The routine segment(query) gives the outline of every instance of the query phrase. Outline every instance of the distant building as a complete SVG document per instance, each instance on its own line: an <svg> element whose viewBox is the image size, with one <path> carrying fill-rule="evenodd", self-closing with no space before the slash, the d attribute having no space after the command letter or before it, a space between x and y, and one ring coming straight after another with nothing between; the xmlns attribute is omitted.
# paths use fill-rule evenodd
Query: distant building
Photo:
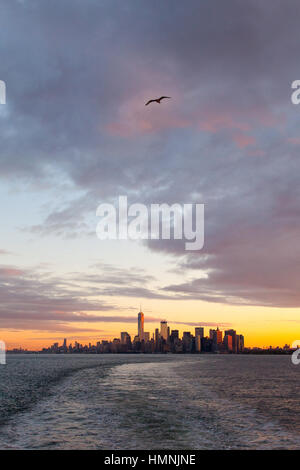
<svg viewBox="0 0 300 470"><path fill-rule="evenodd" d="M239 353L240 351L240 335L236 335L236 351L234 352Z"/></svg>
<svg viewBox="0 0 300 470"><path fill-rule="evenodd" d="M168 328L167 321L161 321L160 337L164 339L166 342L168 339Z"/></svg>
<svg viewBox="0 0 300 470"><path fill-rule="evenodd" d="M111 344L111 352L116 353L120 352L120 339L118 338L114 338Z"/></svg>
<svg viewBox="0 0 300 470"><path fill-rule="evenodd" d="M195 346L196 352L201 352L201 339L202 339L200 335L196 335L195 340Z"/></svg>
<svg viewBox="0 0 300 470"><path fill-rule="evenodd" d="M222 335L223 337L222 330L221 332L217 326L217 329L213 331L213 335L212 338L214 342L218 345L222 344Z"/></svg>
<svg viewBox="0 0 300 470"><path fill-rule="evenodd" d="M228 335L230 335L232 338L232 352L236 353L238 352L237 347L237 335L235 330L231 329L225 331L225 336Z"/></svg>
<svg viewBox="0 0 300 470"><path fill-rule="evenodd" d="M155 330L155 342L158 343L160 338L159 330L157 327Z"/></svg>
<svg viewBox="0 0 300 470"><path fill-rule="evenodd" d="M144 338L144 314L143 312L139 312L138 315L138 336L141 342Z"/></svg>
<svg viewBox="0 0 300 470"><path fill-rule="evenodd" d="M200 336L200 338L203 338L204 336L204 328L202 327L196 327L195 330L195 337Z"/></svg>
<svg viewBox="0 0 300 470"><path fill-rule="evenodd" d="M182 343L180 339L179 338L179 331L177 330L172 330L169 337L169 341L171 352L175 353L182 352Z"/></svg>
<svg viewBox="0 0 300 470"><path fill-rule="evenodd" d="M244 337L243 335L239 335L240 353L241 352L245 351L244 350Z"/></svg>
<svg viewBox="0 0 300 470"><path fill-rule="evenodd" d="M131 343L131 339L130 335L126 332L121 332L121 344L124 345L130 345Z"/></svg>
<svg viewBox="0 0 300 470"><path fill-rule="evenodd" d="M148 332L144 332L144 341L146 342L150 341L150 333Z"/></svg>
<svg viewBox="0 0 300 470"><path fill-rule="evenodd" d="M201 338L201 351L204 352L212 352L212 345L213 341L210 338L206 337L202 337L204 338Z"/></svg>
<svg viewBox="0 0 300 470"><path fill-rule="evenodd" d="M179 339L179 331L177 330L172 330L170 336L171 343L172 342L174 342L174 340Z"/></svg>
<svg viewBox="0 0 300 470"><path fill-rule="evenodd" d="M210 332L210 338L212 341L212 351L215 352L221 350L222 342L222 331L218 330L220 329L218 328L215 330L211 329Z"/></svg>
<svg viewBox="0 0 300 470"><path fill-rule="evenodd" d="M231 352L233 352L233 339L231 335L225 333L225 334L223 342L224 346L226 351Z"/></svg>
<svg viewBox="0 0 300 470"><path fill-rule="evenodd" d="M184 332L183 335L182 340L183 348L183 352L187 353L191 353L193 349L193 337L190 332Z"/></svg>

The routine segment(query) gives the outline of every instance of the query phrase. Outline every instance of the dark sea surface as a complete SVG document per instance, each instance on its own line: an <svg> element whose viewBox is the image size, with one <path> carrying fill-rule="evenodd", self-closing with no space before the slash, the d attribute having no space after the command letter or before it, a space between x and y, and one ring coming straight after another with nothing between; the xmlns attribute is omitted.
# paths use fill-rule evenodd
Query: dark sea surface
<svg viewBox="0 0 300 470"><path fill-rule="evenodd" d="M7 365L0 365L0 449L91 449L126 450L145 449L300 449L300 366L292 365L290 356L201 355L7 355Z"/></svg>

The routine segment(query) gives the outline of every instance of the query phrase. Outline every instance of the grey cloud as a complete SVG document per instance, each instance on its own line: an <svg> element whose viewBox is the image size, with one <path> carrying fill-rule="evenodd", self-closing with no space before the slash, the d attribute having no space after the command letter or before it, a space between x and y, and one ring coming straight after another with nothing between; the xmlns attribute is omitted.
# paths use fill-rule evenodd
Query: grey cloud
<svg viewBox="0 0 300 470"><path fill-rule="evenodd" d="M0 249L0 255L7 255L11 254L11 252L7 250L3 249Z"/></svg>
<svg viewBox="0 0 300 470"><path fill-rule="evenodd" d="M70 273L62 277L56 276L52 273L38 269L25 269L9 265L0 265L0 293L1 301L0 308L1 328L8 329L36 329L64 331L70 331L75 323L113 323L117 322L136 323L136 315L129 316L119 313L125 310L132 310L133 307L123 308L103 300L104 295L116 298L120 296L129 297L169 299L173 297L167 294L160 294L154 290L141 287L141 283L148 282L153 279L141 270L137 270L138 275L134 275L131 271L106 264L97 263L99 274L81 273ZM147 322L159 322L160 318L147 315ZM98 312L112 312L117 312L113 315L101 314ZM82 331L90 331L84 327Z"/></svg>
<svg viewBox="0 0 300 470"><path fill-rule="evenodd" d="M300 33L298 22L300 5L296 0L239 1L235 0L202 2L191 0L187 5L177 1L95 1L51 2L30 0L23 3L12 1L4 4L0 21L0 51L2 59L1 79L6 81L8 94L7 117L1 116L1 177L22 184L30 182L59 187L66 180L74 192L84 190L84 196L78 196L49 212L41 223L28 228L35 235L83 236L94 232L90 218L99 203L122 194L129 194L130 202L191 202L194 193L198 195L196 201L206 203L205 249L189 256L181 243L150 242L149 247L180 259L181 269L193 275L192 282L169 286L158 292L139 286L117 286L101 286L99 292L105 295L141 296L151 298L193 298L217 302L294 307L300 306L298 256L300 191L299 186L299 148L287 140L297 137L299 112L290 102L290 83L299 77L298 52ZM172 101L165 107L145 109L144 102L148 94L161 91L172 93ZM196 277L198 269L208 274L206 279Z"/></svg>
<svg viewBox="0 0 300 470"><path fill-rule="evenodd" d="M232 326L232 324L231 323L223 322L218 323L214 322L201 321L197 322L189 322L173 321L169 322L172 323L190 326L197 327L218 327L223 328Z"/></svg>

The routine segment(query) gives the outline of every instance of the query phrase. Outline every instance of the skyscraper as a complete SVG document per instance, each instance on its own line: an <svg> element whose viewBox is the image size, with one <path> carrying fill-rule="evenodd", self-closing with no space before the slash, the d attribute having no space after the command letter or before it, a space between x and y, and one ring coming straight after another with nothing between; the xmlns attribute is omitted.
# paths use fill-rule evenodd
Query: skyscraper
<svg viewBox="0 0 300 470"><path fill-rule="evenodd" d="M121 344L123 345L127 345L131 344L131 339L130 335L126 332L121 332Z"/></svg>
<svg viewBox="0 0 300 470"><path fill-rule="evenodd" d="M163 338L166 342L168 339L168 326L166 321L161 321L161 329L160 334L161 338Z"/></svg>
<svg viewBox="0 0 300 470"><path fill-rule="evenodd" d="M160 338L159 331L159 330L157 327L155 330L155 341L157 344Z"/></svg>
<svg viewBox="0 0 300 470"><path fill-rule="evenodd" d="M171 333L170 338L171 342L175 342L174 341L179 339L179 331L177 330L172 330Z"/></svg>
<svg viewBox="0 0 300 470"><path fill-rule="evenodd" d="M221 332L217 326L216 334L217 342L218 346L220 344L222 344L223 335L222 330Z"/></svg>
<svg viewBox="0 0 300 470"><path fill-rule="evenodd" d="M235 354L237 351L237 335L235 330L231 329L225 331L225 336L228 335L230 335L232 338L232 350Z"/></svg>
<svg viewBox="0 0 300 470"><path fill-rule="evenodd" d="M236 337L236 351L234 352L239 353L240 351L240 335L237 334Z"/></svg>
<svg viewBox="0 0 300 470"><path fill-rule="evenodd" d="M240 352L243 352L244 350L244 337L243 335L239 335L240 348Z"/></svg>
<svg viewBox="0 0 300 470"><path fill-rule="evenodd" d="M203 338L204 336L204 328L202 327L196 327L195 330L195 337L200 336L200 338Z"/></svg>
<svg viewBox="0 0 300 470"><path fill-rule="evenodd" d="M142 341L144 338L144 314L140 311L138 314L138 336L140 341Z"/></svg>
<svg viewBox="0 0 300 470"><path fill-rule="evenodd" d="M222 344L222 330L221 332L217 326L217 329L215 330L210 329L210 338L212 341L212 348L213 352L217 352Z"/></svg>
<svg viewBox="0 0 300 470"><path fill-rule="evenodd" d="M232 352L233 350L232 343L232 339L233 339L231 335L229 334L225 334L223 342L224 346L227 351Z"/></svg>
<svg viewBox="0 0 300 470"><path fill-rule="evenodd" d="M150 341L150 333L148 332L144 332L144 340L145 342Z"/></svg>
<svg viewBox="0 0 300 470"><path fill-rule="evenodd" d="M193 342L193 337L190 332L183 332L182 342L183 344L183 352L188 353L192 352Z"/></svg>
<svg viewBox="0 0 300 470"><path fill-rule="evenodd" d="M201 352L201 337L200 335L196 335L195 340L195 346L196 352Z"/></svg>

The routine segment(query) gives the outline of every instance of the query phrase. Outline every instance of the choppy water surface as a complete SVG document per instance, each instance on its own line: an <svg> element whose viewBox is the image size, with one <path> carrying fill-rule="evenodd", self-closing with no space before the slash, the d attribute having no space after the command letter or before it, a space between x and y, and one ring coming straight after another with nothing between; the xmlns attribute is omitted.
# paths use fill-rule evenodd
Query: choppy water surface
<svg viewBox="0 0 300 470"><path fill-rule="evenodd" d="M35 449L177 449L300 449L300 396L299 388L300 366L292 366L289 356L264 356L170 355L141 356L118 355L45 355L9 356L7 366L0 366L0 448Z"/></svg>

